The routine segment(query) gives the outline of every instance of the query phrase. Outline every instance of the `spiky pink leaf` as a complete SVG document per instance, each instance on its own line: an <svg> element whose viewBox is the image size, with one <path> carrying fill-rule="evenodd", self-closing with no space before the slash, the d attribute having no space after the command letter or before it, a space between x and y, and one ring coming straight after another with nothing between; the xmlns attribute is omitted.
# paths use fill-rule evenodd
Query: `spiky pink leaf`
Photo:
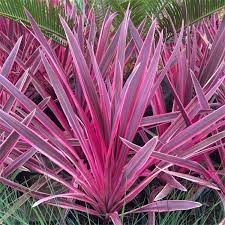
<svg viewBox="0 0 225 225"><path fill-rule="evenodd" d="M4 162L5 160L9 155L17 143L20 137L20 136L17 132L13 130L10 134L0 146L0 167ZM22 122L24 125L28 125L31 121L35 114L35 111L34 111L30 113Z"/></svg>
<svg viewBox="0 0 225 225"><path fill-rule="evenodd" d="M22 90L22 88L23 88L28 77L28 71L27 69L17 82L15 86L17 88L20 90ZM3 111L8 112L9 112L11 108L12 108L14 104L16 99L15 96L11 95L5 104L3 108Z"/></svg>
<svg viewBox="0 0 225 225"><path fill-rule="evenodd" d="M191 139L195 136L201 133L206 129L211 126L218 121L224 117L225 110L225 106L222 106L222 107L216 110L212 113L203 118L190 126L171 139L169 143L165 145L164 146L161 151L164 152L170 152L177 148L186 142Z"/></svg>
<svg viewBox="0 0 225 225"><path fill-rule="evenodd" d="M8 77L9 74L15 61L17 55L19 50L20 45L22 41L22 38L24 37L20 37L11 51L9 55L3 65L1 70L1 74L6 77Z"/></svg>
<svg viewBox="0 0 225 225"><path fill-rule="evenodd" d="M48 201L58 198L62 198L75 199L78 197L85 197L85 194L81 193L79 193L73 192L75 193L66 193L54 195L49 196L41 199L36 202L32 205L32 207L36 207L41 204Z"/></svg>
<svg viewBox="0 0 225 225"><path fill-rule="evenodd" d="M44 140L37 134L29 128L25 126L21 123L19 122L11 116L1 110L0 111L1 119L5 121L7 123L20 135L29 143L35 148L43 154L50 158L51 160L64 169L69 173L73 173L74 169L69 161L62 158L61 154L58 153L57 149Z"/></svg>
<svg viewBox="0 0 225 225"><path fill-rule="evenodd" d="M174 211L187 210L200 207L202 206L202 204L197 202L185 200L166 200L162 201L159 201L152 203L149 204L127 212L128 213L133 213L150 212L148 211L157 212L170 212Z"/></svg>
<svg viewBox="0 0 225 225"><path fill-rule="evenodd" d="M125 55L126 41L128 29L129 13L130 15L130 13L128 9L125 14L124 19L121 25L119 41L117 49L117 52L115 62L115 66L113 80L113 94L115 101L116 105L118 101L119 100L123 85L123 73L125 61Z"/></svg>
<svg viewBox="0 0 225 225"><path fill-rule="evenodd" d="M65 114L73 131L78 139L80 144L81 145L86 156L91 166L93 172L96 173L95 163L93 157L94 156L90 153L90 149L87 143L79 120L77 116L74 112L72 107L67 100L67 97L62 85L56 78L53 71L52 70L43 54L41 52L41 57L46 70L50 78L52 84L59 100L61 104ZM76 153L76 156L79 160L79 157Z"/></svg>
<svg viewBox="0 0 225 225"><path fill-rule="evenodd" d="M131 179L133 183L136 180L137 174L141 172L146 165L147 162L156 146L158 141L158 137L154 137L141 148L139 150L126 166L125 166L123 174L123 182L126 183L130 183L130 181Z"/></svg>
<svg viewBox="0 0 225 225"><path fill-rule="evenodd" d="M158 201L164 198L169 195L174 188L167 184L167 185L164 186L162 190L158 193L154 199L154 201Z"/></svg>
<svg viewBox="0 0 225 225"><path fill-rule="evenodd" d="M101 119L101 111L99 107L99 99L92 80L89 74L90 74L85 60L78 43L76 34L73 34L69 27L63 18L60 18L66 34L74 61L74 63L78 72L78 76L88 105L89 105L90 113L91 113L94 120L98 121L99 126L102 127L103 125Z"/></svg>
<svg viewBox="0 0 225 225"><path fill-rule="evenodd" d="M32 190L15 182L9 180L2 177L0 177L0 182L16 190L26 193L26 194L38 199L44 198L49 196L50 195L42 192ZM63 201L58 200L58 203L55 203L54 201L48 204L55 206L60 205L60 207L67 209L72 209L83 212L92 214L93 215L97 215L98 217L99 213L96 210L81 206L77 204L74 204L70 202L65 200Z"/></svg>
<svg viewBox="0 0 225 225"><path fill-rule="evenodd" d="M162 114L150 116L144 117L142 119L141 126L147 126L156 125L162 123L166 123L171 122L176 119L179 114L180 116L180 112L172 112L170 113Z"/></svg>
<svg viewBox="0 0 225 225"><path fill-rule="evenodd" d="M166 167L166 168L172 165L177 165L197 172L201 174L207 175L207 172L200 164L190 160L181 158L180 157L167 154L161 153L162 152L153 151L151 154L151 156L161 160L161 161L165 161L172 164L165 164L161 163L161 165ZM138 151L139 148L140 150L140 147L124 139L122 139L123 143L127 145L130 148L136 151Z"/></svg>
<svg viewBox="0 0 225 225"><path fill-rule="evenodd" d="M17 157L16 160L12 161L4 170L2 173L2 176L7 178L10 175L15 171L26 163L37 151L36 149L32 148L31 149L26 151L25 153L21 154L21 156Z"/></svg>
<svg viewBox="0 0 225 225"><path fill-rule="evenodd" d="M113 212L115 213L110 213L109 215L114 225L122 225L122 223L119 216L117 212Z"/></svg>
<svg viewBox="0 0 225 225"><path fill-rule="evenodd" d="M194 85L195 91L199 101L202 108L203 109L209 109L209 106L208 101L207 101L202 89L201 86L198 81L196 77L192 71L191 70L191 75L192 81Z"/></svg>
<svg viewBox="0 0 225 225"><path fill-rule="evenodd" d="M160 178L161 178L167 182L167 186L168 185L179 190L183 191L187 191L187 188L184 186L179 182L172 176L168 174L162 173L164 174L160 174Z"/></svg>
<svg viewBox="0 0 225 225"><path fill-rule="evenodd" d="M215 190L219 190L221 189L216 186L216 185L209 181L196 177L194 177L194 176L182 173L170 171L169 170L159 169L166 173L170 174L170 175L178 177L191 181L200 185L201 185L211 188Z"/></svg>
<svg viewBox="0 0 225 225"><path fill-rule="evenodd" d="M105 47L106 47L106 43L109 37L110 32L110 28L115 17L116 17L116 13L109 15L109 13L108 11L106 16L105 16L103 24L101 29L100 34L99 40L97 48L96 53L97 62L100 62L104 53Z"/></svg>

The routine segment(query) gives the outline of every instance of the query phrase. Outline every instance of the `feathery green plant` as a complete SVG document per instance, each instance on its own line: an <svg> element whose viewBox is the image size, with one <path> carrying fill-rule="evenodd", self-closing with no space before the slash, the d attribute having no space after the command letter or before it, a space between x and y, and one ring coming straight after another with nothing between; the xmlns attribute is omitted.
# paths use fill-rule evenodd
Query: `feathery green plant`
<svg viewBox="0 0 225 225"><path fill-rule="evenodd" d="M24 24L29 27L29 21L28 21L24 11L25 8L30 12L37 22L43 33L50 38L57 42L61 44L65 39L65 35L61 24L59 18L59 13L68 23L72 24L65 14L65 10L61 1L56 5L49 4L49 0L0 0L0 17L5 17L17 22Z"/></svg>
<svg viewBox="0 0 225 225"><path fill-rule="evenodd" d="M218 11L222 10L225 6L225 0L156 0L107 0L90 0L95 6L96 11L100 19L104 15L108 7L119 14L118 16L120 19L123 18L124 13L129 5L132 12L131 16L132 20L136 25L140 23L147 16L150 18L157 18L160 23L161 28L166 28L172 32L172 22L176 29L180 29L183 19L186 26L195 23L204 18Z"/></svg>

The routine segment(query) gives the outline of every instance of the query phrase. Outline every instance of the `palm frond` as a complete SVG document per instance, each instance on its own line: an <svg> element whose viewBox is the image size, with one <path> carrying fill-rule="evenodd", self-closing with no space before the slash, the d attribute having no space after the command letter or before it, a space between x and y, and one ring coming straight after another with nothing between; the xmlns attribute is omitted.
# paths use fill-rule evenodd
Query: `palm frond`
<svg viewBox="0 0 225 225"><path fill-rule="evenodd" d="M172 26L171 21L178 30L181 26L183 19L186 26L187 26L197 22L202 19L218 11L222 10L225 6L225 0L137 0L92 0L92 4L94 1L98 8L98 11L105 12L106 8L110 7L112 11L115 11L119 14L118 17L120 19L124 13L128 6L129 6L132 12L131 16L132 20L136 25L140 23L145 17L149 17L150 22L152 17L157 17L161 28L166 28L171 31Z"/></svg>
<svg viewBox="0 0 225 225"><path fill-rule="evenodd" d="M180 29L183 19L185 26L186 26L194 24L199 21L211 15L216 12L220 11L225 8L225 0L169 0L168 4L166 5L164 11L160 12L161 16L162 19L160 20L161 24L161 26L164 26L171 27L171 21L172 21L176 29Z"/></svg>
<svg viewBox="0 0 225 225"><path fill-rule="evenodd" d="M48 0L0 0L0 16L5 17L17 22L25 24L27 26L29 26L29 22L25 14L24 9L25 8L30 12L35 19L45 35L59 43L63 43L63 40L65 40L65 35L59 19L59 14L61 15L71 24L68 18L66 18L65 11L63 7L62 2L56 6L51 5Z"/></svg>

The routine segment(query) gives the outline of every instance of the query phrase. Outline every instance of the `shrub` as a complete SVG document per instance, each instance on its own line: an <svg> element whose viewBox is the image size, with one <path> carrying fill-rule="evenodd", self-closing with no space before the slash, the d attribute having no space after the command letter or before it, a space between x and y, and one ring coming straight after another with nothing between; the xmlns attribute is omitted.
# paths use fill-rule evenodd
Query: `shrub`
<svg viewBox="0 0 225 225"><path fill-rule="evenodd" d="M131 201L155 179L159 179L164 185L154 190L149 197L149 204L133 209L125 213L149 212L149 221L154 220L154 213L159 212L191 209L202 205L199 203L187 200L162 200L173 188L187 190L175 177L183 178L214 189L224 196L224 187L219 176L223 171L216 171L209 154L218 150L223 157L224 120L225 108L223 104L223 87L224 73L223 69L224 50L221 46L224 36L224 20L219 29L192 27L192 31L181 29L179 37L174 36L174 43L170 44L164 42L163 32L157 32L157 22L154 20L145 38L141 33L142 25L137 29L131 22L129 9L125 15L123 21L118 29L113 29L113 21L115 14L107 14L99 32L96 32L94 16L91 11L87 10L87 16L76 17L77 25L71 30L63 18L61 20L67 38L68 46L64 48L53 43L44 36L29 12L25 12L31 24L33 38L29 44L19 39L2 67L0 76L1 92L0 127L2 134L2 143L0 147L1 160L0 165L2 169L0 182L39 199L34 206L44 203L85 212L104 218L110 218L116 224L120 224L119 213L123 206ZM31 190L7 178L18 168L31 170L48 177L53 182L56 194L52 195L43 189L47 181L40 182ZM13 80L8 76L15 62L21 72ZM172 109L165 104L165 90L171 92L170 102ZM216 33L208 43L205 36L209 29ZM24 63L28 49L32 48L29 64ZM41 99L34 101L30 90ZM51 116L46 115L46 107L50 110Z"/></svg>

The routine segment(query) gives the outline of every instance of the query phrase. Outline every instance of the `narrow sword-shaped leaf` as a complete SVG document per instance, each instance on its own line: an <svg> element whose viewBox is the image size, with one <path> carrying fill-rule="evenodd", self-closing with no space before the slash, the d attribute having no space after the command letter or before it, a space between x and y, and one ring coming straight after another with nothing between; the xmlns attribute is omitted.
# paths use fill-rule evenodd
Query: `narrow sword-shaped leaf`
<svg viewBox="0 0 225 225"><path fill-rule="evenodd" d="M32 148L28 150L23 154L21 154L21 156L16 158L16 159L9 164L4 170L1 175L6 178L19 168L25 164L37 151L36 149Z"/></svg>
<svg viewBox="0 0 225 225"><path fill-rule="evenodd" d="M14 63L21 44L22 40L23 37L20 37L11 51L9 55L3 65L1 70L1 74L6 77L8 76L12 68ZM0 89L0 90L2 89L2 85Z"/></svg>
<svg viewBox="0 0 225 225"><path fill-rule="evenodd" d="M172 165L176 165L179 166L192 170L201 174L208 175L207 170L206 170L198 163L194 161L186 159L180 158L180 157L162 153L160 152L154 151L151 153L151 157L153 157L162 160L160 161L165 161L169 163L171 163L170 165L161 163L160 166L170 167L172 163ZM129 140L122 139L123 143L125 144L130 148L136 151L139 151L140 147L128 141Z"/></svg>
<svg viewBox="0 0 225 225"><path fill-rule="evenodd" d="M12 151L18 141L20 137L20 136L14 129L11 133L0 146L0 165L1 167L5 160L9 155ZM35 115L35 111L32 112L21 122L25 125L29 125L29 124L34 116Z"/></svg>
<svg viewBox="0 0 225 225"><path fill-rule="evenodd" d="M202 108L203 109L209 109L209 106L208 101L207 101L202 89L201 86L193 72L191 70L191 76L192 80L195 90L197 96L199 101Z"/></svg>
<svg viewBox="0 0 225 225"><path fill-rule="evenodd" d="M147 126L156 125L162 123L166 123L174 121L177 117L179 114L180 116L180 112L172 112L170 113L162 114L150 116L143 117L141 123L140 127L141 126Z"/></svg>
<svg viewBox="0 0 225 225"><path fill-rule="evenodd" d="M72 107L66 99L67 99L66 94L64 90L62 85L60 83L56 78L47 61L43 54L41 52L41 57L46 70L50 78L52 84L59 100L61 104L67 118L71 126L77 137L90 164L93 171L93 172L97 172L95 170L95 163L92 154L90 154L90 149L87 143L78 119L77 120L77 116L73 111ZM78 155L77 158L79 159Z"/></svg>
<svg viewBox="0 0 225 225"><path fill-rule="evenodd" d="M75 193L66 193L54 195L49 196L41 199L36 202L32 205L32 207L36 207L41 204L48 201L58 198L65 198L72 199L76 199L76 197L83 198L81 197L85 197L85 194L81 193L79 193L73 192Z"/></svg>
<svg viewBox="0 0 225 225"><path fill-rule="evenodd" d="M194 176L182 173L170 171L168 170L158 168L160 169L160 170L173 176L179 177L180 178L185 179L192 182L197 183L197 184L205 186L215 190L220 190L220 188L219 188L214 184L209 181L207 181L197 177L194 177Z"/></svg>
<svg viewBox="0 0 225 225"><path fill-rule="evenodd" d="M8 177L11 174L17 169L24 165L37 151L36 149L32 148L31 149L27 151L11 163L6 167L2 173L3 178L4 177ZM47 104L48 103L50 98L47 98L40 102L39 106L40 108L44 108Z"/></svg>
<svg viewBox="0 0 225 225"><path fill-rule="evenodd" d="M70 148L66 142L65 134L60 130L52 120L50 120L48 116L39 109L37 105L25 95L23 94L10 82L7 79L0 75L0 83L4 85L4 87L12 93L29 111L34 111L32 110L36 109L36 113L35 115L38 120L46 127L47 127L50 132L54 134L54 137L50 136L49 138L53 139L56 145L65 152L68 157L73 161L75 152ZM70 150L69 152L68 150L68 146ZM74 153L73 155L70 153Z"/></svg>
<svg viewBox="0 0 225 225"><path fill-rule="evenodd" d="M2 177L0 177L0 182L16 190L26 193L26 194L38 199L49 196L50 195L42 192L34 191L31 189L23 186L15 182L9 180ZM68 209L72 209L87 213L89 213L93 215L98 215L99 217L99 213L96 210L81 206L77 204L74 204L70 202L65 200L63 201L58 200L58 203L52 202L48 204L55 206L59 206L60 204L60 207Z"/></svg>
<svg viewBox="0 0 225 225"><path fill-rule="evenodd" d="M122 225L122 221L121 221L119 216L117 212L113 212L115 213L110 213L109 216L111 219L114 225Z"/></svg>
<svg viewBox="0 0 225 225"><path fill-rule="evenodd" d="M170 142L163 146L161 150L162 152L167 153L172 151L176 148L180 146L195 136L196 136L215 123L221 119L224 118L225 114L225 106L222 106L222 107L216 110L207 116L198 121L187 128L170 140Z"/></svg>
<svg viewBox="0 0 225 225"><path fill-rule="evenodd" d="M169 212L174 211L187 210L200 207L202 206L202 204L197 202L185 200L165 200L163 201L158 201L136 209L135 209L125 213L127 214L134 213L148 212L150 211L157 212Z"/></svg>
<svg viewBox="0 0 225 225"><path fill-rule="evenodd" d="M159 194L158 193L154 199L154 201L158 201L164 198L169 195L174 188L167 184L167 186L166 184L162 190L161 190Z"/></svg>
<svg viewBox="0 0 225 225"><path fill-rule="evenodd" d="M125 54L126 44L126 40L128 29L128 23L130 15L128 8L125 14L124 19L121 25L120 35L118 44L116 57L115 60L115 65L113 79L113 95L114 97L115 103L116 105L118 101L122 90L123 84L123 73L125 62Z"/></svg>
<svg viewBox="0 0 225 225"><path fill-rule="evenodd" d="M47 142L45 141L37 134L29 128L25 126L21 123L19 122L11 116L4 112L5 111L0 110L0 115L2 120L3 120L7 123L20 135L30 144L39 151L43 154L50 158L52 161L64 169L70 174L73 175L74 168L72 166L70 162L62 158L61 156L55 148Z"/></svg>
<svg viewBox="0 0 225 225"><path fill-rule="evenodd" d="M116 13L112 13L114 14L108 15L110 16L106 15L100 32L100 35L96 52L96 56L97 62L100 62L102 58L106 45L107 39L109 38L110 32L110 28L112 24L115 17L116 17Z"/></svg>
<svg viewBox="0 0 225 225"><path fill-rule="evenodd" d="M141 172L146 164L158 142L158 137L154 137L141 148L139 150L126 166L125 166L123 174L123 180L124 184L125 182L129 183L131 179L133 183L136 179L137 174Z"/></svg>
<svg viewBox="0 0 225 225"><path fill-rule="evenodd" d="M26 81L28 77L28 71L27 69L17 82L15 86L16 87L20 90L22 90L22 88L23 88ZM11 111L10 110L13 106L16 98L14 97L16 96L11 95L5 104L3 108L3 111L7 112Z"/></svg>
<svg viewBox="0 0 225 225"><path fill-rule="evenodd" d="M78 43L77 36L77 34L73 34L68 25L63 18L60 18L67 37L74 63L78 72L77 74L82 87L83 92L89 109L92 116L94 126L100 137L104 137L104 126L99 103L99 98L90 75L90 71L89 70L82 52Z"/></svg>

